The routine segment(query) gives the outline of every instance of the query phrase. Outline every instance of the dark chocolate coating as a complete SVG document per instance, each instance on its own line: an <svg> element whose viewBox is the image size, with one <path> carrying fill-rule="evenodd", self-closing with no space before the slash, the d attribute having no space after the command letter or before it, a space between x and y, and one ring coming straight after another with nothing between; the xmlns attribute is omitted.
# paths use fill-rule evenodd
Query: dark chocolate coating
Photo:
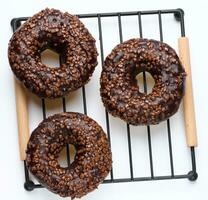
<svg viewBox="0 0 208 200"><path fill-rule="evenodd" d="M119 117L128 123L134 125L146 125L157 124L162 121L167 119L175 113L177 112L184 93L185 76L186 76L184 69L175 51L169 45L155 40L141 39L131 39L116 46L106 58L100 80L101 86L100 90L103 103L107 110L115 117ZM135 76L142 71L146 71L150 73L155 80L155 84L151 93L147 94L139 92L139 88L136 81Z"/></svg>
<svg viewBox="0 0 208 200"><path fill-rule="evenodd" d="M104 179L108 174L111 168L112 162L112 156L108 140L102 128L93 120L84 114L70 112L53 115L44 120L39 125L33 132L28 143L26 154L27 152L26 163L28 168L34 176L38 179L40 183L53 192L65 197L69 196L72 198L80 198L96 188ZM76 154L73 163L68 167L63 168L59 164L57 160L61 151L67 144L73 144L76 149Z"/></svg>
<svg viewBox="0 0 208 200"><path fill-rule="evenodd" d="M97 64L97 55L98 55L95 44L95 40L77 16L70 15L69 13L63 13L58 10L52 9L45 9L40 12L29 19L14 33L9 43L8 56L11 68L16 76L30 91L43 98L53 98L65 96L66 94L79 88L88 82ZM59 53L61 57L62 63L59 68L54 68L48 67L41 62L41 53L46 49L52 49Z"/></svg>

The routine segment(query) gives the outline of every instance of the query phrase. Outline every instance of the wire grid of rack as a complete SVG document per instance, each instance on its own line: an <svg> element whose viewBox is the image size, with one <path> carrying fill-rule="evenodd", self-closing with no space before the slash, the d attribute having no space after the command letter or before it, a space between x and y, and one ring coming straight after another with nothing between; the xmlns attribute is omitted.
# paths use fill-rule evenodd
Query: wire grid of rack
<svg viewBox="0 0 208 200"><path fill-rule="evenodd" d="M152 152L151 135L151 131L150 126L147 126L149 164L150 170L150 176L144 177L134 177L132 154L131 139L130 127L128 123L126 126L127 138L129 158L129 166L130 178L114 178L113 167L110 173L110 178L103 181L103 183L117 183L122 182L145 181L156 180L179 179L187 179L191 181L195 181L197 179L198 175L196 170L195 151L194 147L190 147L191 167L190 171L186 173L177 176L174 172L174 167L172 147L171 133L170 124L170 120L168 119L166 124L167 126L168 144L170 171L170 175L156 176L154 174L153 159ZM122 23L122 16L137 16L138 19L139 35L141 39L143 37L142 24L142 15L154 15L158 17L160 38L160 41L163 41L163 36L162 15L169 14L173 14L175 18L180 24L181 34L180 36L185 37L184 11L181 9L171 9L167 10L160 10L142 11L124 12L106 13L84 14L76 15L80 18L92 18L97 19L97 24L99 32L100 51L101 63L103 67L104 61L103 36L102 31L102 18L111 17L117 17L118 26L119 32L120 42L123 42ZM26 166L24 161L25 181L24 186L26 190L31 191L36 188L42 188L43 186L39 184L35 184L30 178L30 175ZM18 27L20 27L22 22L26 21L29 17L21 17L12 19L11 24L14 32ZM110 142L111 144L111 135L109 119L109 113L105 110L106 127L107 133ZM82 97L84 112L84 114L87 114L86 93L85 87L83 85L82 90ZM46 110L45 101L46 100L42 99L42 106L43 118L46 119ZM70 156L69 147L67 144L66 149L67 161L68 167L70 164ZM147 92L147 88L145 71L143 71L144 92ZM66 112L66 102L65 98L62 98L63 107L63 111Z"/></svg>

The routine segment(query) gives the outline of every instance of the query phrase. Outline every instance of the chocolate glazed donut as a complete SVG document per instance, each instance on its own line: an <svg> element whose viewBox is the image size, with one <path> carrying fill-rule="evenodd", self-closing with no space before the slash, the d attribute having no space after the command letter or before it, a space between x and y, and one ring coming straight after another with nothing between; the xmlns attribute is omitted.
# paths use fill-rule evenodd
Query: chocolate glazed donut
<svg viewBox="0 0 208 200"><path fill-rule="evenodd" d="M131 39L115 47L110 54L106 58L100 80L101 86L100 90L103 103L107 110L114 116L119 117L128 123L134 125L146 125L157 124L162 121L167 119L177 112L182 98L184 94L184 87L186 74L176 53L169 45L154 40L140 39ZM140 93L135 76L142 71L146 71L150 73L155 80L155 84L150 94Z"/></svg>
<svg viewBox="0 0 208 200"><path fill-rule="evenodd" d="M110 171L112 163L112 158L108 140L102 128L93 120L85 115L77 113L60 113L52 116L44 120L33 132L28 144L26 162L28 168L39 181L40 183L53 192L65 197L69 196L72 198L79 198L85 195L89 192L97 188L97 187L104 179ZM60 151L69 143L74 145L76 149L76 154L73 163L68 167L61 167L57 161Z"/></svg>
<svg viewBox="0 0 208 200"><path fill-rule="evenodd" d="M76 17L67 13L63 13L58 10L52 9L45 9L26 21L14 34L9 43L8 56L11 68L18 79L31 91L40 97L47 98L52 98L61 97L79 88L88 82L97 64L97 52L95 44L95 40L80 20ZM51 49L59 53L62 61L62 63L59 68L54 68L48 67L41 62L41 53L46 49Z"/></svg>

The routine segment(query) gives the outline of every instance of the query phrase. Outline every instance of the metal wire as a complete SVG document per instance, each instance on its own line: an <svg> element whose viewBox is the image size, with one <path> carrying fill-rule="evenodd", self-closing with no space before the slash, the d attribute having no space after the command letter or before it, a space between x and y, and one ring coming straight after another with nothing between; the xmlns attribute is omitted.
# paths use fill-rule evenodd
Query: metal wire
<svg viewBox="0 0 208 200"><path fill-rule="evenodd" d="M151 134L151 127L147 125L147 131L149 158L150 176L144 177L134 177L133 166L132 148L131 141L131 128L129 124L126 125L127 139L128 148L129 156L129 166L130 178L114 178L113 173L113 167L110 173L110 179L105 180L103 183L117 183L121 182L144 181L156 180L177 179L181 179L186 178L192 181L197 179L196 165L195 152L194 147L190 147L191 165L191 170L187 173L180 175L174 175L174 167L172 146L171 133L171 128L170 121L168 118L167 123L168 147L169 154L170 170L170 175L162 176L155 176L154 173L153 157L152 153ZM181 32L181 36L185 36L184 13L182 9L172 9L170 10L163 10L141 11L126 12L104 13L86 14L76 15L80 18L96 18L98 27L99 34L100 50L100 54L101 64L103 68L105 55L104 54L104 48L102 26L102 18L107 17L117 17L118 21L118 25L120 42L123 43L122 22L122 16L137 16L138 22L138 29L139 37L143 39L142 15L156 15L158 18L158 24L160 36L160 41L163 41L163 37L162 14L173 14L180 25ZM41 184L36 184L31 181L29 173L26 166L24 161L25 179L25 183L24 185L26 190L30 191L36 188L42 188ZM27 17L22 17L20 18L16 18L11 21L11 24L14 32L21 24L21 23L28 19ZM105 109L106 129L107 133L111 146L111 135L109 117L108 113ZM82 92L83 106L84 114L87 114L87 101L85 87L82 87ZM46 109L45 100L41 98L43 116L44 120L46 117ZM70 164L70 149L68 144L66 147L66 152L68 167ZM143 73L144 92L147 92L146 75L144 70ZM62 98L63 107L63 111L66 112L66 99Z"/></svg>

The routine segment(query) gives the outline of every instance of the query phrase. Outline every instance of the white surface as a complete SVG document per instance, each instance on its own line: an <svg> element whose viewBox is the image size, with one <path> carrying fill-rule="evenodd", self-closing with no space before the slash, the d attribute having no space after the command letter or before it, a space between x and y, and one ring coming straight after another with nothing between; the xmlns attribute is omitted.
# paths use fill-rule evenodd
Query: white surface
<svg viewBox="0 0 208 200"><path fill-rule="evenodd" d="M184 200L200 198L207 199L208 197L207 185L208 151L207 137L208 123L208 94L206 88L208 85L207 72L208 74L207 61L207 40L208 30L207 21L208 17L206 1L183 1L179 0L169 1L162 0L152 1L148 0L142 1L132 0L96 1L91 0L85 1L77 0L75 1L63 0L54 1L46 0L39 1L35 0L8 0L3 2L0 9L1 24L0 45L0 60L1 64L0 73L0 86L1 96L0 101L1 123L0 130L1 134L0 147L0 189L1 199L7 200L14 199L29 200L62 199L57 196L43 189L26 192L23 187L24 178L23 169L23 164L19 159L15 104L13 82L13 75L10 69L7 59L7 47L8 41L12 34L10 26L10 20L14 17L29 16L46 7L56 8L73 13L85 13L142 10L175 8L182 7L185 11L185 16L186 34L190 39L194 93L197 125L199 142L199 146L196 150L197 168L199 175L198 180L193 183L183 180L160 181L114 184L109 184L101 185L99 189L87 195L84 199L104 199L118 200L130 199L134 200L139 199L157 200L168 199L170 200L179 198ZM113 133L112 139L114 158L115 176L119 177L124 176L129 177L127 158L126 127L120 120L110 117L110 122ZM175 168L175 172L178 174L185 172L190 168L190 161L189 152L185 145L185 140L183 132L182 113L178 112L171 120L172 133ZM163 122L159 127L153 127L155 134L152 135L153 150L153 154L155 166L155 175L164 175L169 174L170 170L168 162L166 128ZM147 153L146 133L146 129L142 127L138 128L132 127L133 155L135 159L135 175L142 176L149 175L149 169ZM98 121L105 130L105 122L103 121L104 111L99 96L99 91L98 80L101 68L99 64L90 83L86 86L88 101L89 115ZM103 21L103 26L109 28L104 39L105 45L105 55L110 52L110 49L119 42L118 33L115 28L115 21L107 19ZM177 49L177 43L176 39L178 26L170 17L164 25L164 40ZM38 98L30 98L30 114L31 130L35 128L42 118L41 111ZM158 22L152 23L152 19L148 17L144 18L144 37L152 37L159 40L158 29ZM80 91L71 94L66 109L76 111L83 111ZM135 36L137 36L134 25L135 19L128 20L124 19L123 22L129 29L124 30L124 39ZM59 101L60 106L54 106L58 101L47 106L47 115L61 111L61 102ZM97 39L98 33L95 23L87 20L83 21L93 34ZM99 41L97 40L98 49L99 47Z"/></svg>

